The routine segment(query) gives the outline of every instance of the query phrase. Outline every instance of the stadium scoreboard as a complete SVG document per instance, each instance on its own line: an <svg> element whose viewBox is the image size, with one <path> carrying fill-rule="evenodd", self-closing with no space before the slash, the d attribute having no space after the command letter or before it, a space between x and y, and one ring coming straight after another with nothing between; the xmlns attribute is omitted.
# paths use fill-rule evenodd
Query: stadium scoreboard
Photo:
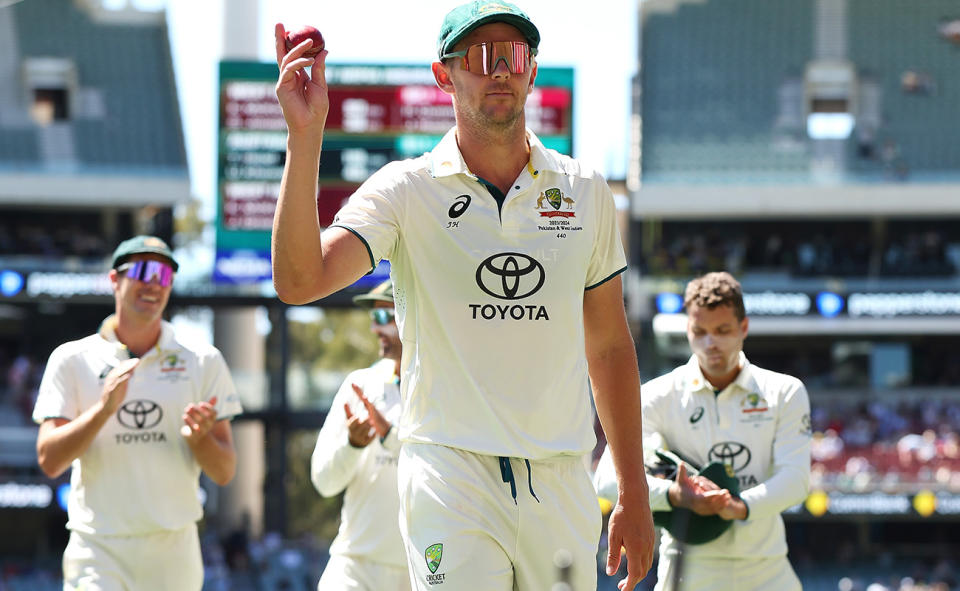
<svg viewBox="0 0 960 591"><path fill-rule="evenodd" d="M275 93L277 66L271 63L226 61L219 64L218 189L214 281L221 283L256 283L270 278L270 234L286 154L286 127ZM345 200L371 174L392 160L416 157L434 147L455 122L451 98L436 86L429 66L379 65L329 65L326 69L330 107L326 123L317 194L320 225L327 227ZM574 69L539 67L536 85L526 104L526 122L547 147L571 154Z"/></svg>

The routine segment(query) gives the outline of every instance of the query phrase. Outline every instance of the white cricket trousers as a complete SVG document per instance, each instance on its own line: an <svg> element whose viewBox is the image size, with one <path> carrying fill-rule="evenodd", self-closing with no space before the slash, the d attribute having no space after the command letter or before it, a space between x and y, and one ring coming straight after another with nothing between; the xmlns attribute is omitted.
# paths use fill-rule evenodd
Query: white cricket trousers
<svg viewBox="0 0 960 591"><path fill-rule="evenodd" d="M204 573L197 529L195 523L178 530L132 536L102 536L72 531L63 555L64 591L199 591L203 584Z"/></svg>
<svg viewBox="0 0 960 591"><path fill-rule="evenodd" d="M440 445L404 443L399 458L398 473L401 507L400 527L406 547L413 589L420 591L547 591L559 579L554 560L558 552L567 551L572 559L571 580L573 591L595 591L597 583L597 553L602 518L597 496L581 456L562 456L538 461L482 455Z"/></svg>
<svg viewBox="0 0 960 591"><path fill-rule="evenodd" d="M802 591L802 586L786 557L731 558L713 557L687 557L683 562L683 571L678 589L672 585L675 575L675 558L661 556L657 574L658 580L654 591Z"/></svg>
<svg viewBox="0 0 960 591"><path fill-rule="evenodd" d="M359 557L340 555L331 555L317 586L318 591L410 591L408 570L406 566L397 566L373 561Z"/></svg>

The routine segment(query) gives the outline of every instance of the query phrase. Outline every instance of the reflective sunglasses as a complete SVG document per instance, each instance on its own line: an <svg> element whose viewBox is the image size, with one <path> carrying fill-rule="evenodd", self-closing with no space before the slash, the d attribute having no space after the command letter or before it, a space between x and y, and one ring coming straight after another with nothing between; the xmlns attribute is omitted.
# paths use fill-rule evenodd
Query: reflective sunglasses
<svg viewBox="0 0 960 591"><path fill-rule="evenodd" d="M442 55L441 59L456 57L461 57L461 68L475 74L489 75L493 72L502 60L512 74L523 74L528 67L533 56L537 55L537 50L529 47L528 43L521 41L496 41L475 44L462 51L452 52Z"/></svg>
<svg viewBox="0 0 960 591"><path fill-rule="evenodd" d="M375 308L369 311L372 320L375 325L382 326L386 325L393 321L395 317L395 310L388 308Z"/></svg>
<svg viewBox="0 0 960 591"><path fill-rule="evenodd" d="M164 262L152 260L143 260L124 264L117 268L117 272L125 273L126 277L140 281L145 283L149 283L155 280L163 287L169 286L172 282L174 272L172 266Z"/></svg>

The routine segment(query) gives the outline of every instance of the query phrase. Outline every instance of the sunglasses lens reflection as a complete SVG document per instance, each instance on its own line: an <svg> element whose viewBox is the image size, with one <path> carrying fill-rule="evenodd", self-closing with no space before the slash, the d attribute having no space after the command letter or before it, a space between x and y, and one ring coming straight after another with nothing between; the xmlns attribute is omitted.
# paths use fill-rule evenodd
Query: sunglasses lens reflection
<svg viewBox="0 0 960 591"><path fill-rule="evenodd" d="M147 260L149 261L139 261L132 263L127 271L126 276L133 279L146 283L157 281L163 288L168 286L172 283L173 273L172 266L160 261Z"/></svg>
<svg viewBox="0 0 960 591"><path fill-rule="evenodd" d="M501 60L513 74L522 74L526 69L530 56L530 49L527 43L518 41L500 41L498 42L487 42L474 45L468 48L463 60L463 67L473 73L487 75L495 71Z"/></svg>
<svg viewBox="0 0 960 591"><path fill-rule="evenodd" d="M394 311L386 308L378 308L370 311L371 318L376 325L385 325L394 320Z"/></svg>

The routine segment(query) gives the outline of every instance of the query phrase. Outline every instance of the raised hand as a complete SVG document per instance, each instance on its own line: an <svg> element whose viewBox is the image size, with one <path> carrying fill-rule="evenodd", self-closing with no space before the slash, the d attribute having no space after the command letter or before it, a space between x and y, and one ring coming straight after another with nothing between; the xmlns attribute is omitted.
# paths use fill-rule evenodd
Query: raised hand
<svg viewBox="0 0 960 591"><path fill-rule="evenodd" d="M368 421L380 438L385 437L391 428L391 425L374 405L368 400L359 386L355 384L351 384L352 388L359 399L364 406L368 414Z"/></svg>
<svg viewBox="0 0 960 591"><path fill-rule="evenodd" d="M348 440L353 447L360 448L365 447L371 443L376 435L376 431L373 427L369 419L362 419L358 416L353 414L348 403L344 403L344 410L347 418Z"/></svg>
<svg viewBox="0 0 960 591"><path fill-rule="evenodd" d="M104 408L109 414L115 413L126 397L129 381L133 375L135 369L140 363L140 358L132 358L122 362L110 370L105 379L101 397L101 401Z"/></svg>
<svg viewBox="0 0 960 591"><path fill-rule="evenodd" d="M216 422L217 416L215 405L218 397L214 396L209 401L205 401L198 403L190 403L185 408L182 417L184 424L181 428L181 434L189 443L198 441L207 435L213 427Z"/></svg>
<svg viewBox="0 0 960 591"><path fill-rule="evenodd" d="M307 39L287 52L285 38L286 32L282 23L275 25L275 46L279 71L278 81L275 90L290 134L303 133L322 134L329 107L329 102L325 77L325 61L328 52L324 49L314 58L304 56L312 45L312 41Z"/></svg>

